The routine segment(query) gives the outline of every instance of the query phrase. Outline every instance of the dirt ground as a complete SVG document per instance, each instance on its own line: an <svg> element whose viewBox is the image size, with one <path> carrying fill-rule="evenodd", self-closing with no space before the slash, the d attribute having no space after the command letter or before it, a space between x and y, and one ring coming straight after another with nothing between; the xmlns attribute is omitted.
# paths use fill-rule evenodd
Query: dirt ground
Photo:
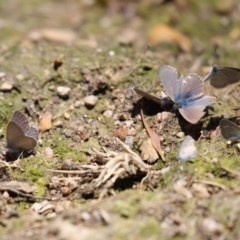
<svg viewBox="0 0 240 240"><path fill-rule="evenodd" d="M10 0L0 2L0 135L0 239L30 240L51 239L67 240L84 239L191 239L221 240L240 239L240 190L239 183L240 173L239 148L237 144L227 145L219 130L219 122L223 117L230 118L239 124L239 83L217 90L206 81L205 92L217 97L216 103L209 108L207 114L198 124L191 125L174 111L162 111L161 105L142 99L131 89L135 87L161 98L163 91L157 71L163 65L174 66L181 73L195 72L204 78L213 63L221 66L240 67L240 6L237 1L159 0L120 1L114 0L97 1L91 0L74 1L52 0ZM37 146L34 151L15 160L8 159L6 151L6 128L11 115L16 110L22 111L33 125L37 126L40 133ZM194 137L198 153L196 157L186 162L177 161L181 143L186 135ZM152 145L140 114L141 108L149 128L157 134L164 158L158 154Z"/></svg>

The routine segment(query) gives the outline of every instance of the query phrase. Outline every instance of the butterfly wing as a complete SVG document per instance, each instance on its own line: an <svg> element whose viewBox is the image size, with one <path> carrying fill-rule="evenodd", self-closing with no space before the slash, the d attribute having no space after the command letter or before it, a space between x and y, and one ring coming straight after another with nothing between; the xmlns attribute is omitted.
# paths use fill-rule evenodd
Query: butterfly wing
<svg viewBox="0 0 240 240"><path fill-rule="evenodd" d="M19 111L15 111L12 116L8 124L7 129L7 144L9 148L14 149L18 149L26 151L30 151L30 150L34 149L37 143L38 136L38 132L36 128L32 127L29 127L29 124L27 119L24 114Z"/></svg>
<svg viewBox="0 0 240 240"><path fill-rule="evenodd" d="M201 98L204 94L204 87L203 82L200 76L194 73L190 73L185 76L180 78L180 82L178 90L178 97L181 98L188 100L187 102L192 101L196 99Z"/></svg>
<svg viewBox="0 0 240 240"><path fill-rule="evenodd" d="M177 96L178 96L178 90L180 82L179 82L177 70L171 66L165 65L160 68L159 73L160 79L163 85L165 91L170 98L174 101L175 101Z"/></svg>
<svg viewBox="0 0 240 240"><path fill-rule="evenodd" d="M189 159L193 158L197 156L197 148L196 148L194 139L190 136L188 134L188 137L187 135L182 143L180 148L178 157L179 161L187 161Z"/></svg>
<svg viewBox="0 0 240 240"><path fill-rule="evenodd" d="M10 120L11 121L17 124L23 131L24 132L28 130L29 124L28 120L24 114L22 112L18 111L14 111Z"/></svg>
<svg viewBox="0 0 240 240"><path fill-rule="evenodd" d="M162 102L161 99L158 98L152 95L137 88L134 88L134 91L139 95L148 100L150 100L156 103L161 105Z"/></svg>
<svg viewBox="0 0 240 240"><path fill-rule="evenodd" d="M220 67L217 65L213 65L209 73L204 79L205 80L206 80L210 79L210 83L213 87L218 88L223 88L229 85L229 84L238 83L236 82L240 81L240 69L236 68L228 67Z"/></svg>
<svg viewBox="0 0 240 240"><path fill-rule="evenodd" d="M24 136L24 132L22 130L15 122L11 121L10 121L7 126L7 131L6 135L7 139L7 146L12 149L16 149L20 148L18 146L21 141L21 140Z"/></svg>
<svg viewBox="0 0 240 240"><path fill-rule="evenodd" d="M31 138L35 139L36 143L37 142L39 135L39 134L38 130L34 127L29 127L27 133L26 131L25 135Z"/></svg>
<svg viewBox="0 0 240 240"><path fill-rule="evenodd" d="M193 124L195 124L205 115L204 108L206 107L198 106L192 106L188 107L180 108L179 111L184 118L184 119Z"/></svg>
<svg viewBox="0 0 240 240"><path fill-rule="evenodd" d="M193 124L196 124L205 114L204 110L206 107L207 106L213 104L215 101L215 97L209 96L203 96L203 97L196 100L192 102L187 107L179 108L179 111L184 118L189 122Z"/></svg>
<svg viewBox="0 0 240 240"><path fill-rule="evenodd" d="M232 141L236 141L236 142L240 141L240 129L236 124L231 121L226 119L222 119L220 123L220 127L222 136L226 139Z"/></svg>
<svg viewBox="0 0 240 240"><path fill-rule="evenodd" d="M34 138L25 136L25 137L21 139L22 140L18 142L17 148L25 151L29 151L33 150L36 146L37 142L35 138L34 140Z"/></svg>
<svg viewBox="0 0 240 240"><path fill-rule="evenodd" d="M203 95L204 86L201 77L194 73L186 74L188 75L178 78L177 70L174 68L170 66L162 66L164 67L160 68L159 73L163 86L165 90L172 100L176 102L178 104L184 106L187 102L192 101L195 99L201 98L204 94Z"/></svg>

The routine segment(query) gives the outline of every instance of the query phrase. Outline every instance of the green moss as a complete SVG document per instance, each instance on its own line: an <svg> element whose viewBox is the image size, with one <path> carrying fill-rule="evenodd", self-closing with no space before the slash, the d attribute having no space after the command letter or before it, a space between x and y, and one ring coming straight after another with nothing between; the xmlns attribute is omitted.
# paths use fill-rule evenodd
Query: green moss
<svg viewBox="0 0 240 240"><path fill-rule="evenodd" d="M147 220L143 220L141 225L139 226L138 224L139 232L139 237L140 235L142 239L148 239L152 237L158 236L160 233L160 223L154 218L148 218Z"/></svg>

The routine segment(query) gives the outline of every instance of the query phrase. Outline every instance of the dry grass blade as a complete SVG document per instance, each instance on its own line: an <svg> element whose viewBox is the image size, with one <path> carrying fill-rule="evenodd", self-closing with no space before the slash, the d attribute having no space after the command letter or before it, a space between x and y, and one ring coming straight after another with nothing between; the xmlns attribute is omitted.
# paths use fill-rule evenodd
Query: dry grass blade
<svg viewBox="0 0 240 240"><path fill-rule="evenodd" d="M103 198L105 196L110 194L114 194L114 190L116 182L126 179L133 184L138 178L140 182L144 176L153 176L148 172L154 172L150 165L145 164L140 156L134 152L126 145L117 138L118 143L123 147L125 151L117 152L109 150L104 148L103 152L93 149L94 154L102 158L103 165L95 165L87 164L80 166L80 169L74 170L54 170L50 169L46 171L58 174L64 174L71 175L73 179L78 182L78 188L82 195L92 195L95 197ZM53 176L49 185L59 189L63 187L64 181L64 176L60 177ZM122 186L123 190L127 186Z"/></svg>

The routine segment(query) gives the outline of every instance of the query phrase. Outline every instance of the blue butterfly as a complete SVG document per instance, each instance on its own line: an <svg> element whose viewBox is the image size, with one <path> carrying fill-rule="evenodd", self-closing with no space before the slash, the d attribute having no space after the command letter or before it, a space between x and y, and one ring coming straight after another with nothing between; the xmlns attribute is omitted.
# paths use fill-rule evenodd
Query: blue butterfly
<svg viewBox="0 0 240 240"><path fill-rule="evenodd" d="M204 84L200 76L194 73L190 73L185 76L178 76L177 70L173 67L165 65L165 66L161 67L159 71L159 75L164 88L167 94L175 103L181 115L190 123L195 124L205 115L204 109L209 105L215 103L215 97L211 96L204 96Z"/></svg>

